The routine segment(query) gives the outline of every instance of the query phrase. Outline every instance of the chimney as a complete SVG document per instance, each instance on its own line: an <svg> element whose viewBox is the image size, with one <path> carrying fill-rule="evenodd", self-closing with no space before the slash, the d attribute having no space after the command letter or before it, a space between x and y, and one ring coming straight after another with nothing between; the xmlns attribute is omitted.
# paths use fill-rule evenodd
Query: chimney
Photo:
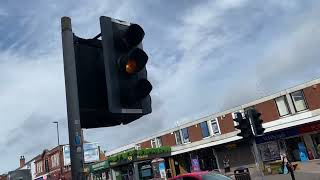
<svg viewBox="0 0 320 180"><path fill-rule="evenodd" d="M20 168L22 168L25 164L25 160L24 156L20 156Z"/></svg>

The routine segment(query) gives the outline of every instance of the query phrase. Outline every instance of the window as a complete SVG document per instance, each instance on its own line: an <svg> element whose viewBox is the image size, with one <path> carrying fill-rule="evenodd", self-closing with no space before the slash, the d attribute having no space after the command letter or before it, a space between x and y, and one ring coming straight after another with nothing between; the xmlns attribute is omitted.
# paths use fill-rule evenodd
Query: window
<svg viewBox="0 0 320 180"><path fill-rule="evenodd" d="M162 146L162 142L161 137L157 137L156 139L157 147L161 147Z"/></svg>
<svg viewBox="0 0 320 180"><path fill-rule="evenodd" d="M183 143L187 143L190 142L189 137L188 130L189 129L185 128L181 130L182 133Z"/></svg>
<svg viewBox="0 0 320 180"><path fill-rule="evenodd" d="M245 115L244 110L240 110L236 112L233 112L232 115L232 119L236 119L237 117L237 113L241 113L243 118ZM234 121L233 120L234 126L237 126L238 124L238 122Z"/></svg>
<svg viewBox="0 0 320 180"><path fill-rule="evenodd" d="M42 161L38 162L37 161L36 167L37 165L37 173L39 173L43 172L43 170Z"/></svg>
<svg viewBox="0 0 320 180"><path fill-rule="evenodd" d="M141 145L139 144L135 146L136 151L137 150L141 150Z"/></svg>
<svg viewBox="0 0 320 180"><path fill-rule="evenodd" d="M307 106L305 102L304 96L302 90L301 90L299 91L298 91L291 93L291 97L293 101L293 103L295 107L295 109L297 112L302 111L307 109Z"/></svg>
<svg viewBox="0 0 320 180"><path fill-rule="evenodd" d="M276 98L275 101L277 105L279 114L280 116L284 116L290 114L290 112L288 106L287 100L285 96L283 96Z"/></svg>
<svg viewBox="0 0 320 180"><path fill-rule="evenodd" d="M45 162L45 171L48 172L49 172L49 166L48 159L46 159Z"/></svg>
<svg viewBox="0 0 320 180"><path fill-rule="evenodd" d="M217 136L215 135L220 135L221 134L220 131L219 125L216 117L215 119L211 120L212 134L212 135Z"/></svg>
<svg viewBox="0 0 320 180"><path fill-rule="evenodd" d="M161 137L156 137L158 138L155 138L151 140L151 144L152 148L158 148L162 146L162 144Z"/></svg>
<svg viewBox="0 0 320 180"><path fill-rule="evenodd" d="M205 122L201 122L200 125L202 132L202 137L204 138L209 136L210 135L208 125L206 120Z"/></svg>
<svg viewBox="0 0 320 180"><path fill-rule="evenodd" d="M53 169L54 168L59 166L59 153L54 154L52 157L51 155L51 161Z"/></svg>
<svg viewBox="0 0 320 180"><path fill-rule="evenodd" d="M154 148L156 147L156 141L157 140L153 139L151 141L151 147Z"/></svg>
<svg viewBox="0 0 320 180"><path fill-rule="evenodd" d="M180 131L179 130L174 132L176 141L177 146L178 145L182 144Z"/></svg>

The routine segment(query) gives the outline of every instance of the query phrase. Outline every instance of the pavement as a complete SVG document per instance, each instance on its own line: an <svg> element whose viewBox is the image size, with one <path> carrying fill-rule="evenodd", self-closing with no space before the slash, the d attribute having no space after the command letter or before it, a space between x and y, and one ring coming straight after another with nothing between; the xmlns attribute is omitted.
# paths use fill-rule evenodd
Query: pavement
<svg viewBox="0 0 320 180"><path fill-rule="evenodd" d="M302 162L292 163L294 164L298 164L298 169L294 171L295 177L296 180L320 180L320 160L318 159L316 160L311 160L306 162ZM291 180L291 175L289 174L280 174L270 175L266 175L262 177L260 173L253 167L251 167L249 168L250 172L251 180ZM235 179L234 176L230 176L234 179Z"/></svg>
<svg viewBox="0 0 320 180"><path fill-rule="evenodd" d="M297 180L320 180L320 161L318 158L317 160L313 160L305 162L299 162L299 167L295 172L294 170L295 178ZM256 176L252 177L252 180L291 180L291 175L289 174L277 174L275 175L268 175L263 177ZM297 163L292 163L295 164Z"/></svg>

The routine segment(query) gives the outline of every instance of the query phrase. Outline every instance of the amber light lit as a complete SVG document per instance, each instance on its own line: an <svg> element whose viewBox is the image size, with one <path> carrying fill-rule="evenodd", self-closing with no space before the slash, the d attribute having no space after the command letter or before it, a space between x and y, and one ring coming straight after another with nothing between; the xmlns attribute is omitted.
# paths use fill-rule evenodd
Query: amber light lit
<svg viewBox="0 0 320 180"><path fill-rule="evenodd" d="M130 74L132 74L136 72L137 65L135 60L131 59L129 59L126 65L126 72Z"/></svg>

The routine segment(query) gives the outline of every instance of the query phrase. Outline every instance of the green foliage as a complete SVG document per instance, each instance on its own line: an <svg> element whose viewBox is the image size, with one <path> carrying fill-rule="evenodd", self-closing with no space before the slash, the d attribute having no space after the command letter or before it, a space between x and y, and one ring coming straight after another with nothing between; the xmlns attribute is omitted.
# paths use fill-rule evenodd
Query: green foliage
<svg viewBox="0 0 320 180"><path fill-rule="evenodd" d="M171 147L163 146L164 147L156 148L152 148L137 150L133 150L119 154L112 156L108 157L109 162L117 162L125 160L129 160L128 159L129 156L133 157L138 156L142 156L155 155L169 153L171 152Z"/></svg>

